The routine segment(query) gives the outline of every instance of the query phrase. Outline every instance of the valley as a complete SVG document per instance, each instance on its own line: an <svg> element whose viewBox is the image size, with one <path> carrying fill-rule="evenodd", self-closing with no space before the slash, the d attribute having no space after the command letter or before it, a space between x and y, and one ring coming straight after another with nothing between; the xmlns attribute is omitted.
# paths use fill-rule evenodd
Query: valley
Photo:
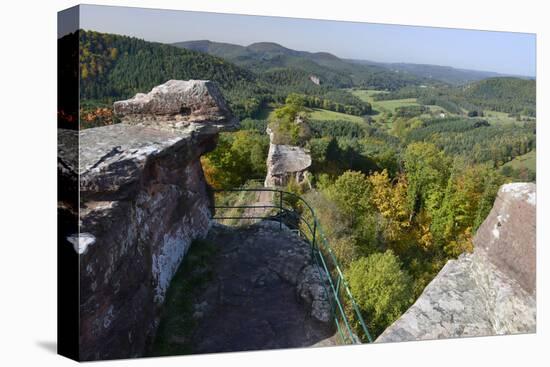
<svg viewBox="0 0 550 367"><path fill-rule="evenodd" d="M244 46L202 40L163 44L128 37L81 30L81 105L80 116L83 129L119 123L111 108L113 101L130 97L172 79L209 79L218 86L232 112L241 122L235 131L221 132L215 149L201 157L202 170L209 185L217 189L257 186L267 175L266 161L272 144L265 129L273 130L277 145L296 146L312 157L305 181L290 180L279 188L302 196L313 207L339 262L342 266L374 337L379 335L412 305L447 262L473 250L473 237L491 209L501 184L523 181L536 182L536 80L433 65L387 64L343 59L329 53L298 51L268 41ZM227 194L215 193L217 204L245 199ZM304 208L296 203L294 210L303 214ZM263 202L270 198L247 198Z"/></svg>

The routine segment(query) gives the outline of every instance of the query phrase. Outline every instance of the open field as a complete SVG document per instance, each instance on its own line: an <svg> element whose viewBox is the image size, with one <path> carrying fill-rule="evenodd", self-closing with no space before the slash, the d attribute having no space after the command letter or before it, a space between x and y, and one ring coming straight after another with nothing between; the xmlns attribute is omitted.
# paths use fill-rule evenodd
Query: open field
<svg viewBox="0 0 550 367"><path fill-rule="evenodd" d="M312 108L310 114L310 119L315 120L323 120L327 121L330 120L334 121L335 120L348 121L358 123L363 123L364 121L362 117L353 115L326 110L316 108Z"/></svg>
<svg viewBox="0 0 550 367"><path fill-rule="evenodd" d="M533 150L525 154L517 157L510 161L504 164L503 166L510 166L515 169L526 168L532 171L536 172L536 150Z"/></svg>
<svg viewBox="0 0 550 367"><path fill-rule="evenodd" d="M416 100L416 98L410 98L406 99L391 100L377 101L373 101L373 108L376 110L392 112L393 113L395 109L399 107L419 105Z"/></svg>
<svg viewBox="0 0 550 367"><path fill-rule="evenodd" d="M371 97L375 94L382 93L386 93L388 92L373 90L350 90L351 93L362 100L371 103L374 113L394 112L396 108L406 106L419 105L416 100L416 98L400 99L392 100L376 101Z"/></svg>
<svg viewBox="0 0 550 367"><path fill-rule="evenodd" d="M362 117L343 113L326 110L318 108L308 108L307 111L309 114L309 118L315 120L334 121L338 120L343 121L348 121L358 123L363 123L364 121ZM274 110L278 107L273 105L269 105L261 110L261 112L257 115L257 119L266 120L271 121L274 117Z"/></svg>
<svg viewBox="0 0 550 367"><path fill-rule="evenodd" d="M373 90L358 90L348 89L348 91L349 91L357 97L364 101L371 103L372 103L373 99L372 96L376 94L383 93L389 93L385 91Z"/></svg>
<svg viewBox="0 0 550 367"><path fill-rule="evenodd" d="M487 120L489 123L494 124L516 124L523 125L523 121L519 121L514 117L510 117L508 113L495 111L485 110L484 112L484 116L483 118Z"/></svg>

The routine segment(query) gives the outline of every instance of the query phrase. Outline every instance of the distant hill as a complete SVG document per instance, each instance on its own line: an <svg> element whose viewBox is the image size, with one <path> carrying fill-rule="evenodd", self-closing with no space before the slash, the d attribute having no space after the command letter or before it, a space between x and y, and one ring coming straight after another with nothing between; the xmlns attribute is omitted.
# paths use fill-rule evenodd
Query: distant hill
<svg viewBox="0 0 550 367"><path fill-rule="evenodd" d="M353 63L364 65L375 65L397 72L404 73L427 79L436 80L453 85L462 85L489 78L500 77L516 77L524 79L531 79L528 77L504 74L488 71L482 71L458 68L453 67L427 64L401 63L388 63L376 62L365 60L347 60Z"/></svg>
<svg viewBox="0 0 550 367"><path fill-rule="evenodd" d="M410 74L399 74L378 65L365 65L351 62L341 59L336 56L326 52L310 52L293 50L272 42L262 42L244 46L202 40L173 43L178 47L206 53L223 58L257 73L261 73L285 70L301 71L305 74L319 77L321 84L329 85L338 88L359 87L392 90L396 90L408 85L419 85L423 83L430 83L430 80Z"/></svg>

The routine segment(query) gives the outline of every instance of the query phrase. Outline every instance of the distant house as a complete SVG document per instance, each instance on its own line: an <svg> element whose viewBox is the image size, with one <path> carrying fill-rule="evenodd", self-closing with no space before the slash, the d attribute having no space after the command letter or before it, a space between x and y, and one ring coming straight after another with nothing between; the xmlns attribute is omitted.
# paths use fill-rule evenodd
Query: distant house
<svg viewBox="0 0 550 367"><path fill-rule="evenodd" d="M440 112L439 117L441 118L445 118L446 116L446 114L442 112Z"/></svg>

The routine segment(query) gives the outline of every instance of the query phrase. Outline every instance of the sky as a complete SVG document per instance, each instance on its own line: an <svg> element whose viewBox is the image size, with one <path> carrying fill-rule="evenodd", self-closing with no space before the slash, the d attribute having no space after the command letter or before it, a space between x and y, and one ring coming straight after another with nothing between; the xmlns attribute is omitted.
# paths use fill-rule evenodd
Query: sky
<svg viewBox="0 0 550 367"><path fill-rule="evenodd" d="M499 32L397 25L257 16L121 7L82 5L80 13L80 29L133 36L150 41L166 43L194 40L207 40L237 44L245 46L255 42L275 42L292 49L315 52L329 52L339 57L384 62L399 62L440 65L534 77L536 73L536 35L525 33Z"/></svg>

